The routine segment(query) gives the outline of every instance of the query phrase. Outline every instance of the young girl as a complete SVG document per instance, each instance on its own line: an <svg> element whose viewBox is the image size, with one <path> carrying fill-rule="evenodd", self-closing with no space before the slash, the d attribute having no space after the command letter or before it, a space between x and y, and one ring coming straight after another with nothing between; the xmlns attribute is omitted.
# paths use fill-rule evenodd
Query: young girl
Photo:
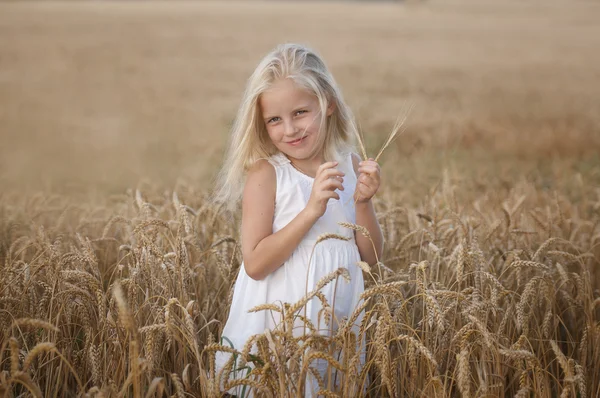
<svg viewBox="0 0 600 398"><path fill-rule="evenodd" d="M262 60L250 78L235 123L225 165L219 177L216 199L227 203L232 210L242 198L241 242L243 261L235 285L230 313L222 334L239 351L250 337L278 327L280 320L273 311L248 312L252 307L268 303L295 303L314 288L321 278L340 267L348 269L350 281L341 280L327 284L322 290L329 304L334 307L332 320L337 321L352 314L364 289L362 270L356 264L361 260L373 265L382 254L383 238L371 200L380 187L380 168L372 159L363 162L354 152L355 123L335 81L319 56L309 49L295 44L280 45ZM321 301L314 297L306 306L306 315L320 333L328 334L331 330L320 317ZM340 226L339 222L355 223L368 228L373 244L361 234ZM329 239L315 245L319 236L325 233L335 233L349 240ZM222 367L230 354L218 353L217 368ZM315 382L306 388L306 396L315 396ZM319 370L324 377L327 363L319 364ZM294 335L301 335L305 328L294 328Z"/></svg>

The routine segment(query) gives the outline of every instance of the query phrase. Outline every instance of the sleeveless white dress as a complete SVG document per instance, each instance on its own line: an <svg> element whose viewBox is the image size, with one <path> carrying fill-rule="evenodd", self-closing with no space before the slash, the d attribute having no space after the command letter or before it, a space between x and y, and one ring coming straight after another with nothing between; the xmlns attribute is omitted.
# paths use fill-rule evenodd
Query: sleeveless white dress
<svg viewBox="0 0 600 398"><path fill-rule="evenodd" d="M353 230L340 226L338 222L357 222L353 197L357 180L352 163L351 154L347 154L336 167L344 173L343 191L336 190L341 200L329 199L326 211L307 233L299 245L281 267L262 280L254 280L248 276L242 263L235 285L229 316L222 333L224 345L232 344L239 352L252 335L264 333L266 329L274 330L279 322L278 313L271 311L247 312L252 308L261 304L272 303L280 306L285 302L294 304L314 288L320 279L340 267L348 268L350 276L350 283L340 277L326 285L321 291L334 311L337 320L350 316L359 303L360 294L365 290L362 271L356 264L361 260ZM275 169L277 186L273 224L273 233L279 231L295 218L306 206L312 190L313 178L298 171L282 152L267 159ZM320 300L315 297L306 304L306 315L321 334L330 334L330 326L325 324ZM318 237L325 233L335 233L351 239L346 241L335 239L324 240L315 246ZM312 376L306 386L306 398L315 396L319 386ZM219 352L216 359L217 370L222 368L230 354ZM328 363L316 360L311 365L317 367L323 377ZM302 335L304 331L303 323L298 319L293 331L294 336ZM240 389L233 389L230 393L239 395ZM362 314L355 324L359 325L362 319ZM304 308L298 313L304 315Z"/></svg>

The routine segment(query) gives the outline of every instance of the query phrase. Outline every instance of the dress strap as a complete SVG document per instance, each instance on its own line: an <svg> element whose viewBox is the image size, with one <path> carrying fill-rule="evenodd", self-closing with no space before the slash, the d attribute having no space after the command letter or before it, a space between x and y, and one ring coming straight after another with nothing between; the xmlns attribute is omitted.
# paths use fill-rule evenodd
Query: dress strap
<svg viewBox="0 0 600 398"><path fill-rule="evenodd" d="M283 153L279 152L270 157L268 160L272 165L277 166L282 166L286 164L291 163L289 159L283 154Z"/></svg>

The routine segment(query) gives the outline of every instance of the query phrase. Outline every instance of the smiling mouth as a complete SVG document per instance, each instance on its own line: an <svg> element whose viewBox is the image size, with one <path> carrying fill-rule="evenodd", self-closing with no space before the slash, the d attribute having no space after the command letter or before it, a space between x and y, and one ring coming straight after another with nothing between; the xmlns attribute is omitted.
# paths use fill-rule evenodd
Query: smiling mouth
<svg viewBox="0 0 600 398"><path fill-rule="evenodd" d="M305 137L302 137L296 140L288 142L288 144L294 145L299 143L304 140L307 136L303 136Z"/></svg>

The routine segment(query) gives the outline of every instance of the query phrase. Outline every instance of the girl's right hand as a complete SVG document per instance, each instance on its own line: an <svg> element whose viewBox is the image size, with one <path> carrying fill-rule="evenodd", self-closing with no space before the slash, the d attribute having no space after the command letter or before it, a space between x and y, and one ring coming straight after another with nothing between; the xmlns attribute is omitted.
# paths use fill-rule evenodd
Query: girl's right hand
<svg viewBox="0 0 600 398"><path fill-rule="evenodd" d="M343 184L343 176L346 174L335 168L338 164L338 162L326 162L319 166L315 176L310 197L308 202L306 208L316 219L320 218L326 211L328 201L333 198L338 200L340 199L339 195L334 191L337 189L344 190Z"/></svg>

